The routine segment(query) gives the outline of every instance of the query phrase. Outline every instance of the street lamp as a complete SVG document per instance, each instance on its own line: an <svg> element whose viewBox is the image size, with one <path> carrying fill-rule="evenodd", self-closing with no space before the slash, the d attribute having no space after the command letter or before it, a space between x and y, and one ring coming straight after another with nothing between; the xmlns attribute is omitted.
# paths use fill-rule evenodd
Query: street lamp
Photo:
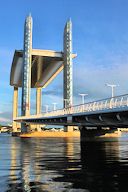
<svg viewBox="0 0 128 192"><path fill-rule="evenodd" d="M53 105L53 110L56 110L56 107L57 103L52 103Z"/></svg>
<svg viewBox="0 0 128 192"><path fill-rule="evenodd" d="M78 94L82 97L82 104L86 103L85 102L85 96L89 95L87 94L86 94L80 93L82 94Z"/></svg>
<svg viewBox="0 0 128 192"><path fill-rule="evenodd" d="M114 88L118 86L120 86L115 84L110 84L106 83L105 85L109 87L111 87L112 93L111 94L113 98L114 96Z"/></svg>
<svg viewBox="0 0 128 192"><path fill-rule="evenodd" d="M45 105L45 110L46 108L45 113L49 112L48 111L48 105Z"/></svg>

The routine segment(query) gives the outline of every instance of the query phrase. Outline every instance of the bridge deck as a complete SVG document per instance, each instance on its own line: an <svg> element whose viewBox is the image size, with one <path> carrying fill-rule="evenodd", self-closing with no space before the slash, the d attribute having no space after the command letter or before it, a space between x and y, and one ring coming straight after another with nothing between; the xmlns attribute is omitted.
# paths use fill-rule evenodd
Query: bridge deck
<svg viewBox="0 0 128 192"><path fill-rule="evenodd" d="M128 127L128 95L122 95L120 96L106 99L87 103L83 104L85 105L80 105L74 106L64 109L57 110L55 111L51 111L47 113L43 113L38 115L32 115L25 117L18 117L14 120L16 121L23 122L29 122L45 124L54 124L59 125L57 124L72 125L77 125L98 126L111 126L124 127Z"/></svg>

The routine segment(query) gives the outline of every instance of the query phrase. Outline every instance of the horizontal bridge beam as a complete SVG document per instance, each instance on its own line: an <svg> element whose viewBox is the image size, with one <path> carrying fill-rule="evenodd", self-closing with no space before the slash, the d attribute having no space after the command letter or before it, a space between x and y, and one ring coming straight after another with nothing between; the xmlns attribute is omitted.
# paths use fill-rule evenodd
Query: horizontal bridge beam
<svg viewBox="0 0 128 192"><path fill-rule="evenodd" d="M56 59L56 57L61 58L63 58L63 52L59 52L51 50L44 50L36 49L32 49L32 55L39 56L51 57L55 57ZM76 54L72 54L72 58L75 58L77 55Z"/></svg>
<svg viewBox="0 0 128 192"><path fill-rule="evenodd" d="M41 117L37 116L34 118L30 117L22 118L15 119L15 121L29 123L53 125L73 125L80 126L82 125L90 127L95 127L99 126L104 127L120 127L124 128L128 127L128 111L124 112L120 112L120 113L115 112L102 114L102 113L90 115L83 115L79 116L79 115L70 116L71 121L67 120L69 119L69 116L65 116L45 117Z"/></svg>
<svg viewBox="0 0 128 192"><path fill-rule="evenodd" d="M24 122L38 122L43 124L43 123L56 125L57 124L62 124L60 125L67 124L79 125L94 126L115 126L120 127L120 126L124 127L128 127L128 95L121 95L121 96L105 99L103 100L86 103L83 105L79 105L59 110L54 111L50 111L50 112L37 115L33 115L21 117L16 118L15 121ZM72 122L69 123L67 120L69 116L72 117Z"/></svg>

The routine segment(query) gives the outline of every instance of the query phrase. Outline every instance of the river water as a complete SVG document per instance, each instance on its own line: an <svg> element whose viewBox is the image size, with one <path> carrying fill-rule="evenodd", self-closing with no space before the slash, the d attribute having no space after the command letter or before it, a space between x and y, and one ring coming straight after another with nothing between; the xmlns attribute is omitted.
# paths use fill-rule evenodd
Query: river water
<svg viewBox="0 0 128 192"><path fill-rule="evenodd" d="M113 140L107 141L98 141L88 142L80 144L80 138L33 138L29 139L25 138L12 137L7 134L0 134L0 192L70 192L116 192L128 192L128 133L123 133L121 137Z"/></svg>

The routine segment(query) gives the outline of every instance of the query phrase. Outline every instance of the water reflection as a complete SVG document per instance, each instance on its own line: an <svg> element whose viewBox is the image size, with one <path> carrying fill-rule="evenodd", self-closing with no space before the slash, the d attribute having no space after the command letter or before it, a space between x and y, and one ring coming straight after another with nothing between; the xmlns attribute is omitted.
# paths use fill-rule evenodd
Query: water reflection
<svg viewBox="0 0 128 192"><path fill-rule="evenodd" d="M21 191L29 192L33 192L38 191L47 192L76 191L80 192L84 191L89 192L104 192L117 191L123 192L128 191L128 146L128 139L120 138L115 141L108 141L83 142L80 144L80 139L70 138L43 138L23 139L5 136L6 137L0 137L0 183L1 187L0 192L23 192Z"/></svg>
<svg viewBox="0 0 128 192"><path fill-rule="evenodd" d="M90 191L94 192L101 191L109 192L110 191L117 191L124 192L128 191L128 164L121 163L121 162L124 157L122 156L121 155L120 151L120 147L123 143L123 145L128 145L128 144L121 139L119 141L117 138L117 141L101 142L95 142L81 143L81 148L82 152L81 153L82 171L84 175L85 181L84 179L85 185L89 190ZM128 153L128 148L126 149L125 147L124 153ZM128 162L128 158L124 160Z"/></svg>

